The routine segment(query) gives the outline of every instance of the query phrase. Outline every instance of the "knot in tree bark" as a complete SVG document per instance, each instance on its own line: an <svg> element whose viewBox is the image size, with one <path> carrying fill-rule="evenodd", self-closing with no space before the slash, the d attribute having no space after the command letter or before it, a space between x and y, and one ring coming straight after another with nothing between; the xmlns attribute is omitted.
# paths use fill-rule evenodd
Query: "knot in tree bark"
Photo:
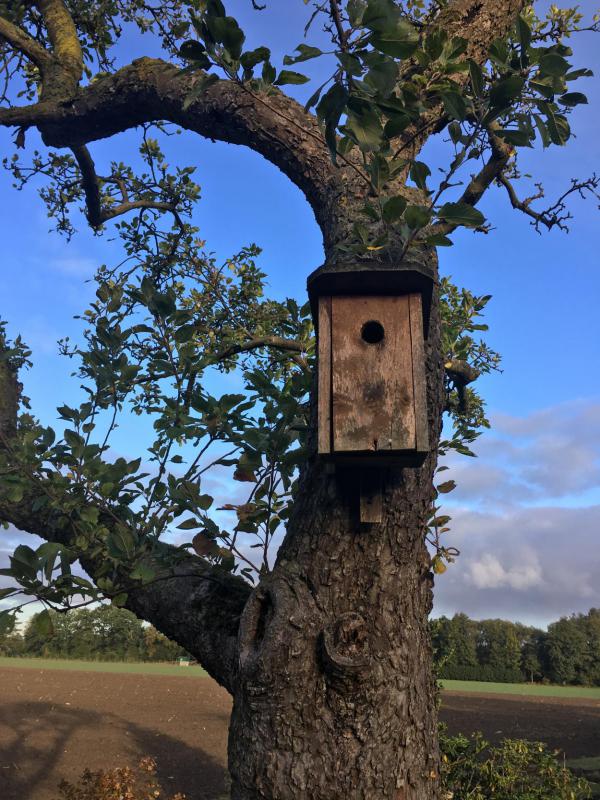
<svg viewBox="0 0 600 800"><path fill-rule="evenodd" d="M324 629L321 635L321 649L323 666L328 682L335 688L347 692L359 689L361 685L367 678L371 669L371 655L368 629L364 619L360 614L349 612L341 615L330 625Z"/></svg>

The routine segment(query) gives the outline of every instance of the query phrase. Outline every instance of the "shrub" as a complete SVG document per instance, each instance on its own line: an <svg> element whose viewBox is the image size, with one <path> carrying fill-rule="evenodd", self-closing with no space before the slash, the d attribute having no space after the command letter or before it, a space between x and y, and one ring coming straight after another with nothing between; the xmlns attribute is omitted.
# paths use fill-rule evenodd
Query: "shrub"
<svg viewBox="0 0 600 800"><path fill-rule="evenodd" d="M544 744L520 740L504 739L499 746L492 746L478 732L470 737L462 735L449 738L443 726L439 734L442 753L442 779L446 800L545 800L582 800L592 797L588 781L575 777Z"/></svg>
<svg viewBox="0 0 600 800"><path fill-rule="evenodd" d="M86 769L77 783L73 784L63 780L59 787L59 800L167 800L167 796L163 792L156 778L156 765L153 759L146 757L141 760L136 768L123 767L93 772ZM184 795L177 794L170 800L185 800Z"/></svg>

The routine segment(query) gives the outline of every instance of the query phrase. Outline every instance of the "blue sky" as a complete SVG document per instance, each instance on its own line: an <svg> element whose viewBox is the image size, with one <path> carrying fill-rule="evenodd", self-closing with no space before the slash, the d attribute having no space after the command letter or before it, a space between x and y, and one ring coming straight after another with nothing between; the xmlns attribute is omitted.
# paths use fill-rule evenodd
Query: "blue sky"
<svg viewBox="0 0 600 800"><path fill-rule="evenodd" d="M495 427L479 441L479 459L451 462L459 487L448 502L453 518L452 542L461 548L461 559L436 584L436 613L466 611L473 616L500 616L543 624L559 615L600 605L600 546L600 377L599 340L600 260L597 241L598 203L574 200L571 232L537 234L524 217L511 209L504 194L494 189L481 206L495 228L487 235L457 232L454 247L440 250L441 270L475 292L493 294L486 320L490 323L489 343L503 354L503 373L483 378L481 384ZM11 333L21 332L33 349L35 366L24 378L35 411L48 425L56 421L55 407L73 397L72 364L57 355L56 340L66 335L76 336L80 326L71 318L85 307L94 290L86 281L100 263L118 260L118 248L109 229L103 238L95 237L82 226L70 244L52 232L43 206L32 187L20 193L13 191L9 174L0 172L2 259L0 270L0 316L8 320ZM196 166L203 197L194 216L209 247L222 259L254 241L264 249L260 261L274 295L305 299L305 276L323 261L320 235L310 209L300 192L274 167L250 151L184 134L167 140L168 158ZM565 147L527 153L521 164L545 184L548 199L562 192L572 177L585 177L600 167L598 130L600 95L597 79L586 79L576 87L590 96L590 105L578 107L571 121L578 138ZM228 6L244 25L250 45L271 44L276 59L299 44L307 11L302 0L270 3L267 13L251 12L247 0L231 0ZM114 156L125 159L138 140L132 132L91 146L100 167ZM575 42L576 64L600 71L598 37L583 33ZM122 48L123 61L149 53L150 39L130 37ZM133 456L138 455L139 437L131 432L121 440ZM14 149L8 131L0 131L0 151L9 157ZM10 532L0 550L4 558L16 535ZM589 15L595 10L589 1L580 5ZM28 134L28 147L36 146L35 135ZM299 98L313 91L299 86Z"/></svg>

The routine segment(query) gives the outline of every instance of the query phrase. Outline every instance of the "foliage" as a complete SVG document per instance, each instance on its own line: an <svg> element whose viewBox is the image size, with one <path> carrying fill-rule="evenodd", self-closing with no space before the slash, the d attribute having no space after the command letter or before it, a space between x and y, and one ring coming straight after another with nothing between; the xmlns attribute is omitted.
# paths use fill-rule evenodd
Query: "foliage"
<svg viewBox="0 0 600 800"><path fill-rule="evenodd" d="M68 614L51 611L48 615L51 630L44 630L44 626L39 623L39 614L32 617L25 627L22 635L17 632L0 638L0 654L10 656L27 656L53 658L127 662L144 662L173 661L186 654L183 649L150 626L145 626L131 612L112 606L101 606L94 609L83 608L74 610Z"/></svg>
<svg viewBox="0 0 600 800"><path fill-rule="evenodd" d="M582 800L591 797L588 783L583 779L577 778L559 762L557 754L549 751L546 746L540 743L506 739L498 746L492 746L477 733L468 738L462 734L451 738L441 726L440 742L442 753L442 782L445 800L488 800L492 797L502 800ZM61 782L58 800L156 800L164 796L156 778L156 764L151 758L144 758L135 770L127 767L93 772L86 769L77 783ZM182 795L176 795L172 800L183 800Z"/></svg>
<svg viewBox="0 0 600 800"><path fill-rule="evenodd" d="M36 487L31 513L45 516L57 530L75 529L75 538L17 548L4 575L14 582L0 598L38 598L47 608L36 620L42 635L52 627L48 608L69 608L104 597L122 607L132 589L166 578L190 548L216 568L254 580L270 568L269 548L289 518L299 468L307 454L314 341L308 307L293 300L265 300L265 277L255 262L260 251L253 244L219 265L190 219L201 193L191 166L170 166L160 143L178 131L160 121L141 126L137 168L115 159L98 175L88 149L35 152L29 163L19 155L4 159L18 189L42 177L40 194L59 232L72 236L80 209L97 233L113 221L125 256L120 265L98 269L95 300L84 313L83 343L62 342L62 351L75 362L85 401L59 408L64 431L43 426L27 412L20 416L18 435L0 446L0 501L17 508ZM318 58L326 79L306 97L305 109L314 112L333 161L359 179L364 202L350 235L337 244L341 257L380 258L389 246L397 259L413 248L447 246L457 226L483 232L490 227L476 203L494 180L506 190L510 202L539 226L567 228L569 195L597 193L598 178L576 180L545 212L534 207L543 189L521 202L514 187L523 179L517 159L522 148L562 146L572 138L571 110L588 101L575 84L592 73L574 64L568 40L578 31L599 29L574 9L551 8L543 20L528 6L505 37L484 44L477 58L471 57L471 44L436 22L446 5L435 2L380 0L314 3L304 42L278 66L266 45L247 50L245 31L220 0L69 0L67 7L83 54L84 82L95 83L118 69L118 43L129 30L152 34L190 82L184 111L223 77L268 107L287 87L308 84L303 65ZM499 368L499 357L479 337L488 296L477 296L445 279L442 284L443 351L446 367L446 408L453 432L439 447L472 456L472 444L488 423L482 398L472 385L476 377ZM27 53L56 46L38 3L0 3L0 18L30 36L24 52L9 37L0 37L0 69L4 78L0 105L14 108L22 97L32 102L43 89L44 72ZM434 573L442 573L459 553L445 542L450 517L442 513L437 499L455 488L452 479L439 482L426 529ZM148 444L145 455L131 460L110 454L119 425L132 414L144 421ZM418 153L431 133L445 139L447 159L441 172ZM19 339L3 356L12 369L26 365L29 353ZM218 497L207 479L235 480L234 496ZM224 373L237 390L223 394L214 389ZM94 584L76 567L93 565ZM16 148L25 148L25 128L17 132ZM11 611L2 611L0 627L11 625ZM324 31L313 41L318 20Z"/></svg>
<svg viewBox="0 0 600 800"><path fill-rule="evenodd" d="M561 684L567 683L600 685L600 609L591 609L588 614L577 614L567 618L563 618L549 626L546 641L546 659L548 674L552 681Z"/></svg>
<svg viewBox="0 0 600 800"><path fill-rule="evenodd" d="M558 753L550 752L545 744L518 740L506 739L496 746L491 746L478 732L469 737L463 735L449 737L442 726L440 738L442 757L442 783L448 800L488 800L493 797L497 800L581 800L592 797L586 780L575 777L559 760Z"/></svg>
<svg viewBox="0 0 600 800"><path fill-rule="evenodd" d="M60 782L58 800L162 800L167 800L167 796L160 787L156 777L156 763L152 758L146 757L141 760L136 768L123 767L93 772L86 769L79 780L75 784L65 781ZM171 800L185 800L185 796L179 793L171 797Z"/></svg>
<svg viewBox="0 0 600 800"><path fill-rule="evenodd" d="M455 680L503 682L542 681L565 685L600 686L598 667L600 655L600 610L593 608L588 613L565 617L551 624L546 632L504 620L471 620L464 614L456 614L450 619L443 617L431 621L430 625L438 677Z"/></svg>
<svg viewBox="0 0 600 800"><path fill-rule="evenodd" d="M575 69L570 61L573 52L563 41L582 27L582 16L576 9L560 10L553 6L544 20L537 18L531 7L524 11L507 39L492 41L484 66L466 56L467 41L460 37L451 38L443 27L422 25L435 19L436 4L402 4L389 0L351 0L342 10L336 2L337 20L326 4L316 3L312 21L320 15L326 15L325 31L331 34L334 53L303 42L283 64L294 65L316 58L326 58L330 75L306 101L306 109L315 109L334 161L352 164L369 188L371 197L364 207L364 222L356 220L353 240L339 244L341 251L366 257L377 252L393 239L403 241L403 253L419 242L445 247L451 243L446 234L459 225L486 231L485 215L474 207L469 191L449 201L447 191L464 183L470 169L503 152L507 167L499 179L506 187L512 203L530 216L534 225L565 228L569 216L564 201L573 192L597 194L598 178L577 182L546 212L533 211L532 201L544 196L540 187L535 198L516 203L511 180L523 178L517 166L516 149L532 147L537 140L544 147L564 145L572 136L568 117L575 106L588 102L584 94L572 91L572 82L592 74L588 68ZM189 99L191 103L220 73L258 93L273 91L271 87L308 82L309 78L300 72L274 68L267 46L244 52L245 35L236 20L228 15L221 1L203 4L201 13L191 17L197 38L186 41L180 52L191 68L204 71ZM438 182L430 165L411 156L411 146L431 128L438 109L446 111L443 125L454 149ZM418 200L398 190L396 178L407 177L422 193Z"/></svg>
<svg viewBox="0 0 600 800"><path fill-rule="evenodd" d="M128 258L119 268L97 270L95 302L82 314L83 344L61 343L62 353L73 360L86 400L79 406L62 405L58 410L65 427L61 434L23 413L18 436L0 456L6 467L1 490L6 500L20 504L32 480L45 488L35 507L75 523L78 533L74 546L46 542L36 549L19 545L4 573L16 581L15 591L41 599L50 608L71 607L103 596L122 606L132 586L151 583L177 562L177 553L161 544L167 534L178 536L181 555L189 546L218 567L250 578L269 569L269 547L288 517L299 466L304 457L309 418L308 400L315 348L308 306L301 307L291 298L281 302L263 299L265 276L255 263L260 251L252 245L221 265L204 249L196 228L178 217L171 228L162 231L152 213L141 222L120 222L117 227ZM487 328L479 321L489 297L479 298L443 279L444 357L472 362L481 373L496 369L500 358L476 337ZM467 408L451 400L459 390L448 380L448 410L455 427L452 441L442 443L442 452L453 449L463 453L487 424L479 395L471 389ZM132 414L142 420L149 443L145 460L106 459L120 425ZM434 505L429 523L436 552L434 569L458 553L440 542L448 521ZM201 485L215 471L236 481L246 496L217 498ZM80 558L103 561L96 586L73 568ZM209 389L223 373L234 377L240 391L215 396ZM164 158L156 142L147 139L145 150L154 173ZM8 352L21 363L28 353L20 341ZM200 191L185 171L186 194L195 197ZM455 487L451 480L438 485L440 495ZM48 624L45 615L35 617L38 624Z"/></svg>

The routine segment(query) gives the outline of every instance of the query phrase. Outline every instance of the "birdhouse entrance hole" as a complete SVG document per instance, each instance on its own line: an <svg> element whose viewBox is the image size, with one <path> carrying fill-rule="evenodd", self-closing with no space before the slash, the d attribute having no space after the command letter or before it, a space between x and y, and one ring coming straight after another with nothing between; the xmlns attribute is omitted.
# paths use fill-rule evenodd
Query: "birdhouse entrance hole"
<svg viewBox="0 0 600 800"><path fill-rule="evenodd" d="M384 340L385 332L383 325L379 322L375 320L370 320L363 325L361 333L362 339L369 344L376 344Z"/></svg>

